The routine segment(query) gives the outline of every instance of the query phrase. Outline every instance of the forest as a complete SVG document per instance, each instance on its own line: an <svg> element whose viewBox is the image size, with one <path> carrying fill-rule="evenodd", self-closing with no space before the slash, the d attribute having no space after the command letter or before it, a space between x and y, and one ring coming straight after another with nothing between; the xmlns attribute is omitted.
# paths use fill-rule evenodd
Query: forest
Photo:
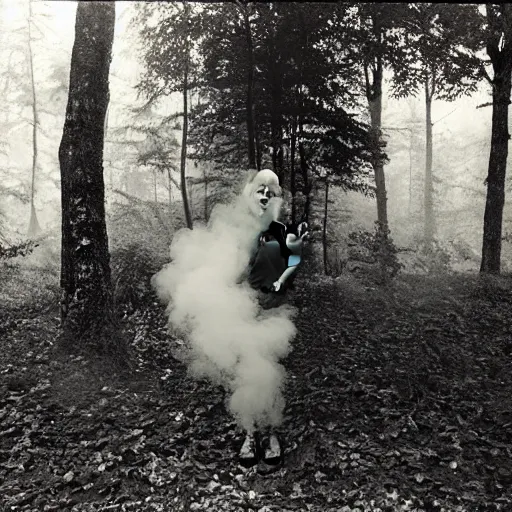
<svg viewBox="0 0 512 512"><path fill-rule="evenodd" d="M2 90L0 158L0 511L306 511L310 512L493 511L512 509L512 209L509 204L509 109L512 87L512 5L451 3L248 2L0 0L0 86ZM308 226L294 281L282 294L286 304L266 310L242 279L249 260L235 214L252 171L273 170L282 190L280 223ZM274 424L284 451L279 464L242 467L237 459L245 427L232 398L242 396L240 409L249 410L256 393L266 393L283 407Z"/></svg>

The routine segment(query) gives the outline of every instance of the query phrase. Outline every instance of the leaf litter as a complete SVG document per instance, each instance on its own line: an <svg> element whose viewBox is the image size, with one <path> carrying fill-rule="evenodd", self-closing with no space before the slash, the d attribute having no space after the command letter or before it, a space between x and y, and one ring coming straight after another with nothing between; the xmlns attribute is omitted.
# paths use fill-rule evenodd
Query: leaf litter
<svg viewBox="0 0 512 512"><path fill-rule="evenodd" d="M223 389L188 377L182 358L184 341L167 333L162 307L152 301L125 319L137 365L130 378L118 378L106 367L80 356L56 355L53 345L59 325L51 315L28 313L21 308L1 318L2 348L0 359L0 510L4 511L151 511L191 510L268 511L466 511L511 509L512 406L511 381L512 289L506 281L492 282L464 276L442 277L402 277L384 290L360 287L356 295L342 281L327 278L300 283L290 298L300 312L294 350L284 362L288 371L286 416L280 432L285 444L285 462L269 474L257 467L246 470L237 465L236 455L243 436L225 410Z"/></svg>

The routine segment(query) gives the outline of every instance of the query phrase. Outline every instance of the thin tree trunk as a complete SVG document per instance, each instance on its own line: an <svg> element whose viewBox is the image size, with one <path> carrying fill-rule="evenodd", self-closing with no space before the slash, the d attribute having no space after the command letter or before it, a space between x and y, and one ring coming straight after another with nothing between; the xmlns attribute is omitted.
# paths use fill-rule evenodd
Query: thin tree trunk
<svg viewBox="0 0 512 512"><path fill-rule="evenodd" d="M325 181L325 188L324 207L323 230L322 234L323 256L324 274L328 276L328 269L327 246L327 229L328 211L329 187L328 176L326 176Z"/></svg>
<svg viewBox="0 0 512 512"><path fill-rule="evenodd" d="M172 200L172 179L171 168L167 166L168 184L168 205L169 225L171 229L173 227L173 223Z"/></svg>
<svg viewBox="0 0 512 512"><path fill-rule="evenodd" d="M155 170L153 170L153 175L154 201L155 207L158 207L158 200L157 181L157 171Z"/></svg>
<svg viewBox="0 0 512 512"><path fill-rule="evenodd" d="M282 88L281 65L279 61L275 46L275 31L271 44L270 59L269 66L271 74L271 133L272 159L273 169L277 176L282 187L284 183L282 141Z"/></svg>
<svg viewBox="0 0 512 512"><path fill-rule="evenodd" d="M425 81L426 120L426 160L425 173L424 196L424 237L427 247L431 247L433 241L435 228L434 223L433 192L433 178L432 161L433 149L432 126L431 114L432 104L433 87L428 78Z"/></svg>
<svg viewBox="0 0 512 512"><path fill-rule="evenodd" d="M86 338L91 345L107 341L97 334L110 325L113 318L113 302L107 231L105 217L105 191L103 175L104 124L109 98L109 74L115 23L115 6L113 2L88 3L79 1L76 12L75 39L72 53L68 101L62 139L59 150L61 176L62 224L61 284L62 292L61 314L64 331L71 335L67 339L74 340L76 336Z"/></svg>
<svg viewBox="0 0 512 512"><path fill-rule="evenodd" d="M299 121L299 137L298 144L300 165L302 178L304 186L303 192L306 198L304 208L304 212L303 216L305 221L309 223L309 218L311 203L311 191L312 187L309 181L308 172L308 167L306 159L305 150L302 139L303 135L303 128L302 121Z"/></svg>
<svg viewBox="0 0 512 512"><path fill-rule="evenodd" d="M302 43L301 50L298 54L299 81L297 89L297 95L299 110L298 117L294 119L296 123L295 126L295 141L298 146L300 164L300 168L302 180L302 192L305 197L304 209L302 213L302 220L309 223L309 218L311 199L311 187L308 176L308 167L303 143L304 137L304 121L305 110L303 81L304 67L304 56L306 55L309 44L309 30L304 15L304 11L301 7L299 10L299 16L301 32L303 38Z"/></svg>
<svg viewBox="0 0 512 512"><path fill-rule="evenodd" d="M487 182L487 196L484 217L484 222L481 265L480 272L496 274L500 274L501 256L502 222L505 197L505 182L509 140L508 125L508 114L511 92L511 75L509 71L495 78L494 82L491 143Z"/></svg>
<svg viewBox="0 0 512 512"><path fill-rule="evenodd" d="M187 192L186 177L186 161L187 147L188 125L188 101L187 97L188 93L188 81L190 50L188 44L188 34L187 34L185 58L185 63L183 81L183 121L182 142L181 153L180 170L181 188L186 224L189 229L193 229L193 224ZM188 17L190 6L187 2L184 5L186 22L188 22Z"/></svg>
<svg viewBox="0 0 512 512"><path fill-rule="evenodd" d="M369 76L370 71L369 66L365 64L366 95L368 100L371 123L372 157L372 166L374 170L376 189L377 215L377 221L380 229L387 235L388 230L387 203L387 198L384 168L384 163L381 155L382 139L382 86L383 74L382 59L379 54L376 58L376 65L371 69L372 77L371 83ZM380 36L378 26L375 29Z"/></svg>
<svg viewBox="0 0 512 512"><path fill-rule="evenodd" d="M256 153L255 132L254 107L254 53L250 21L248 9L248 5L246 3L243 7L244 22L246 37L248 57L247 84L247 94L246 105L248 144L248 149L249 167L253 169L257 167Z"/></svg>
<svg viewBox="0 0 512 512"><path fill-rule="evenodd" d="M208 220L208 176L206 170L206 164L207 166L206 162L203 170L204 182L204 220L206 224Z"/></svg>
<svg viewBox="0 0 512 512"><path fill-rule="evenodd" d="M256 158L256 167L259 172L261 170L262 160L262 152L260 132L258 126L258 118L256 112L254 112L255 130L255 136Z"/></svg>
<svg viewBox="0 0 512 512"><path fill-rule="evenodd" d="M28 229L28 237L36 237L41 231L41 229L38 221L34 203L35 191L35 183L37 167L38 148L37 141L37 129L39 121L38 116L36 91L34 79L33 51L32 48L31 24L32 16L32 2L29 0L28 36L29 62L29 67L31 84L32 98L33 127L32 132L33 155L32 162L31 192L30 199L30 217Z"/></svg>
<svg viewBox="0 0 512 512"><path fill-rule="evenodd" d="M409 191L408 212L410 216L412 213L412 161L413 139L413 135L412 128L410 132L409 147Z"/></svg>
<svg viewBox="0 0 512 512"><path fill-rule="evenodd" d="M272 156L272 164L274 172L278 175L279 180L282 186L282 178L279 174L278 169L278 158L277 160L278 145L277 138L278 140L277 131L277 120L276 113L277 105L274 97L274 93L272 93L272 102L271 125L271 134Z"/></svg>
<svg viewBox="0 0 512 512"><path fill-rule="evenodd" d="M292 223L296 223L296 184L295 161L296 146L297 132L297 123L295 115L292 120L291 132L290 143L290 189L292 197L291 212Z"/></svg>

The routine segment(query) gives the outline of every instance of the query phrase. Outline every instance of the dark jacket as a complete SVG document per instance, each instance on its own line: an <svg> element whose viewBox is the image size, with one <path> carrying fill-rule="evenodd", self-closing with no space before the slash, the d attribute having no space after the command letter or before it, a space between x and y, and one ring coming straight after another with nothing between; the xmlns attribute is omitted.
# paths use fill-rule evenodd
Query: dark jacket
<svg viewBox="0 0 512 512"><path fill-rule="evenodd" d="M286 243L287 227L280 222L272 221L268 229L260 235L258 246L249 264L248 281L251 287L264 291L270 291L274 282L277 281L288 266L288 262L291 252Z"/></svg>

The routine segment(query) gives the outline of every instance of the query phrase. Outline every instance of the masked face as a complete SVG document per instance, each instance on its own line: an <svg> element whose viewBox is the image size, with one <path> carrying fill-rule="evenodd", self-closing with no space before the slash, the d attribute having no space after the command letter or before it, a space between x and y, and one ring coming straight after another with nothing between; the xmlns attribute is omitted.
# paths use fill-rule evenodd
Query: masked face
<svg viewBox="0 0 512 512"><path fill-rule="evenodd" d="M266 211L269 206L270 200L277 196L268 186L264 185L260 185L255 192L255 199L260 208L262 212Z"/></svg>
<svg viewBox="0 0 512 512"><path fill-rule="evenodd" d="M243 194L250 211L257 219L261 229L266 229L272 220L277 220L282 202L280 197L281 191L277 175L267 168L252 176L246 184Z"/></svg>

